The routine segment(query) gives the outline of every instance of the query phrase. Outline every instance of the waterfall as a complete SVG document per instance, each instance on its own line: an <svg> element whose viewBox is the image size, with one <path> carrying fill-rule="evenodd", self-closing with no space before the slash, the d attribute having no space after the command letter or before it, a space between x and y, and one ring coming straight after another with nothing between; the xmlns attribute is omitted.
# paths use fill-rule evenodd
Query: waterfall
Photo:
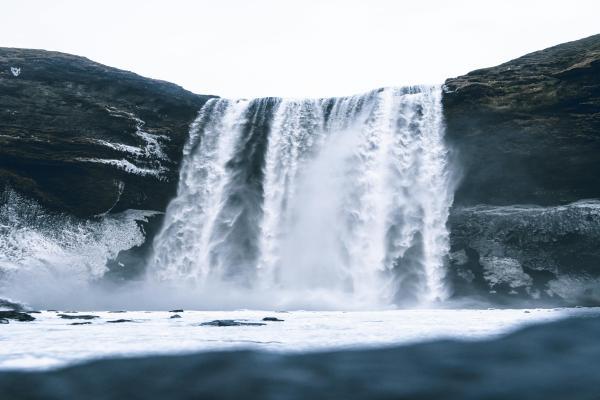
<svg viewBox="0 0 600 400"><path fill-rule="evenodd" d="M448 157L444 137L440 87L382 88L363 95L339 98L302 100L269 98L252 100L212 99L203 107L191 128L189 140L185 148L177 196L168 207L163 228L155 239L150 274L160 281L191 283L200 290L226 283L252 292L271 293L278 299L338 299L348 305L378 306L393 304L426 304L445 299L448 295L444 282L444 258L448 250L447 218L452 195L449 185Z"/></svg>

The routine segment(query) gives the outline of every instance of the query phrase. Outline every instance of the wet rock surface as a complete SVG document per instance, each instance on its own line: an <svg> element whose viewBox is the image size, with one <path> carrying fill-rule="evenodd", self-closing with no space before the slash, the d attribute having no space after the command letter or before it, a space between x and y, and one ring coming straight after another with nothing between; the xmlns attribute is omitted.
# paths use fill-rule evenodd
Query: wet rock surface
<svg viewBox="0 0 600 400"><path fill-rule="evenodd" d="M129 398L152 399L191 399L200 398L223 399L302 399L317 398L340 399L458 399L462 400L497 399L559 400L570 399L597 399L600 370L592 367L600 357L600 320L593 318L581 318L528 328L500 339L478 342L440 341L401 347L355 351L297 354L283 354L247 351L202 353L193 355L106 360L46 372L5 372L0 375L0 393L13 400L30 399L120 399Z"/></svg>

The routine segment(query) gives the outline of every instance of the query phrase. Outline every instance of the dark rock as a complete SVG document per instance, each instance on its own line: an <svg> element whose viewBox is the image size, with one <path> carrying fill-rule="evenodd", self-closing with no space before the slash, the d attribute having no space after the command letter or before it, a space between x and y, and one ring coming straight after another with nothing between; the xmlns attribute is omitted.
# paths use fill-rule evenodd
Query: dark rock
<svg viewBox="0 0 600 400"><path fill-rule="evenodd" d="M265 317L261 320L263 321L274 322L282 322L285 321L276 317Z"/></svg>
<svg viewBox="0 0 600 400"><path fill-rule="evenodd" d="M51 209L80 216L89 217L111 210L116 212L128 209L164 210L168 201L174 194L177 186L178 166L190 124L203 104L212 96L196 95L170 83L146 78L96 63L85 58L51 51L10 48L0 48L0 132L0 189L7 185ZM159 176L134 174L112 165L87 161L91 159L124 160L142 169L162 170ZM156 150L155 141L162 147L165 156L161 159L152 154ZM18 77L11 73L11 67L22 68ZM124 146L130 146L138 154L127 153ZM150 141L146 140L141 132L153 135Z"/></svg>
<svg viewBox="0 0 600 400"><path fill-rule="evenodd" d="M499 303L510 303L516 299L560 305L600 305L600 251L597 245L600 239L600 216L596 205L581 205L580 199L600 198L600 63L600 34L532 53L498 66L479 70L445 81L443 100L448 140L461 176L455 195L455 201L449 222L451 246L449 278L452 282L456 296L476 296ZM522 207L517 204L534 204L550 208Z"/></svg>
<svg viewBox="0 0 600 400"><path fill-rule="evenodd" d="M462 169L462 180L454 196L457 205L492 204L496 205L521 204L557 205L589 198L600 198L600 84L600 34L532 53L495 67L478 70L446 81L443 101L447 130L447 138L457 153L456 157Z"/></svg>
<svg viewBox="0 0 600 400"><path fill-rule="evenodd" d="M600 369L596 367L600 356L600 320L596 318L582 318L529 327L508 336L488 341L466 342L440 341L405 346L355 351L316 352L296 354L244 351L209 352L190 355L156 356L141 358L100 360L56 370L27 372L5 371L0 375L0 392L6 399L90 400L135 399L277 399L292 400L325 398L350 400L359 399L405 399L418 400L435 399L460 400L499 399L556 400L597 398Z"/></svg>
<svg viewBox="0 0 600 400"><path fill-rule="evenodd" d="M0 311L0 319L5 319L18 321L23 322L28 322L33 321L36 319L34 317L24 312L12 311Z"/></svg>
<svg viewBox="0 0 600 400"><path fill-rule="evenodd" d="M170 319L173 319L182 318L179 314L175 314L171 316L170 315Z"/></svg>
<svg viewBox="0 0 600 400"><path fill-rule="evenodd" d="M134 322L133 320L129 319L119 319L115 320L111 320L105 321L108 323L119 323Z"/></svg>
<svg viewBox="0 0 600 400"><path fill-rule="evenodd" d="M449 222L451 228L450 276L457 296L479 295L495 302L510 302L518 299L549 304L566 305L600 305L600 290L598 286L600 279L600 249L597 245L600 241L600 201L583 201L568 205L552 207L516 206L492 206L458 207L453 210Z"/></svg>
<svg viewBox="0 0 600 400"><path fill-rule="evenodd" d="M201 323L200 326L216 326L220 327L239 326L262 326L267 325L263 323L247 322L246 322L235 320L213 320L213 321Z"/></svg>
<svg viewBox="0 0 600 400"><path fill-rule="evenodd" d="M9 324L9 320L4 318L0 318L0 324Z"/></svg>
<svg viewBox="0 0 600 400"><path fill-rule="evenodd" d="M78 322L70 323L69 325L79 326L80 325L88 325L92 324L91 322L87 321L85 322Z"/></svg>
<svg viewBox="0 0 600 400"><path fill-rule="evenodd" d="M185 311L182 309L173 309L175 310L171 310L168 312L175 313L181 313Z"/></svg>
<svg viewBox="0 0 600 400"><path fill-rule="evenodd" d="M80 319L89 320L99 318L98 316L94 315L84 315L86 314L78 315L58 314L59 317L63 319Z"/></svg>

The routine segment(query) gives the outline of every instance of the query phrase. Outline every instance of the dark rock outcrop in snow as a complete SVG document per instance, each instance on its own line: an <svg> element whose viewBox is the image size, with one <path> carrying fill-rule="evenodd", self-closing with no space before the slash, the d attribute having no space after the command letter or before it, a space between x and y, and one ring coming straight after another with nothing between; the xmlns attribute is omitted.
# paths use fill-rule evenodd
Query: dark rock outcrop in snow
<svg viewBox="0 0 600 400"><path fill-rule="evenodd" d="M99 318L99 317L95 315L75 314L77 315L62 314L58 314L59 317L63 319L78 319L89 320Z"/></svg>
<svg viewBox="0 0 600 400"><path fill-rule="evenodd" d="M23 322L28 322L33 321L36 319L34 317L24 312L12 311L0 311L0 319L9 320L11 320Z"/></svg>
<svg viewBox="0 0 600 400"><path fill-rule="evenodd" d="M263 321L268 322L284 322L284 320L276 317L265 317L261 320Z"/></svg>
<svg viewBox="0 0 600 400"><path fill-rule="evenodd" d="M249 322L234 320L212 320L214 321L205 322L200 324L200 326L210 326L221 327L242 326L263 326L267 324L263 323L253 322Z"/></svg>

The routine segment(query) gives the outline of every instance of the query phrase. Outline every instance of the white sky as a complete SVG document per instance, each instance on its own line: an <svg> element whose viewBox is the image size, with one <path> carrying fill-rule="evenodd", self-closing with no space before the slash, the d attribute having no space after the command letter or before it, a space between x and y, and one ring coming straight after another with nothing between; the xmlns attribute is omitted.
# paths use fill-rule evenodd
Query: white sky
<svg viewBox="0 0 600 400"><path fill-rule="evenodd" d="M133 71L141 75L171 81L197 93L234 97L282 96L293 97L314 97L353 94L377 87L425 83L442 83L445 78L460 75L477 68L492 66L532 51L560 43L600 33L600 0L452 0L395 0L209 0L203 1L165 0L161 1L89 0L2 0L0 6L0 46L40 48L77 54L111 66Z"/></svg>

